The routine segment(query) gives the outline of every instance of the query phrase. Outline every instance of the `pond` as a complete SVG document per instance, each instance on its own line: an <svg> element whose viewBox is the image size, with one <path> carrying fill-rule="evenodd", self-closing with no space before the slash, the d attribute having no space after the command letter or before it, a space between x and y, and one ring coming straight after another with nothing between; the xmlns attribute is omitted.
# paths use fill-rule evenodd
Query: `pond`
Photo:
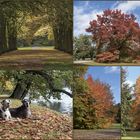
<svg viewBox="0 0 140 140"><path fill-rule="evenodd" d="M61 100L57 100L57 99L50 98L48 101L44 99L43 99L41 96L39 100L34 100L33 103L36 103L42 106L45 106L53 110L57 111L61 113L71 115L72 117L73 113L73 99L72 99L66 95L65 94L61 94Z"/></svg>

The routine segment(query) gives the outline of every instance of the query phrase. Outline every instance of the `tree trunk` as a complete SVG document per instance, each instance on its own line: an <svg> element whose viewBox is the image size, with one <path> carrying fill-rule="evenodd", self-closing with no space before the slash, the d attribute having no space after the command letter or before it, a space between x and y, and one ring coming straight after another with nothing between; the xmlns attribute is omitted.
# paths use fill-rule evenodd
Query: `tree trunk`
<svg viewBox="0 0 140 140"><path fill-rule="evenodd" d="M6 52L8 49L7 36L7 24L6 19L2 13L0 13L0 53Z"/></svg>
<svg viewBox="0 0 140 140"><path fill-rule="evenodd" d="M17 28L16 21L16 17L15 15L15 19L11 19L10 25L9 23L8 26L8 39L9 51L16 50L17 48Z"/></svg>
<svg viewBox="0 0 140 140"><path fill-rule="evenodd" d="M59 28L59 29L54 28L53 31L54 33L55 47L57 49L68 53L73 54L73 41L72 36L73 32L71 28L67 29L63 26L61 25Z"/></svg>
<svg viewBox="0 0 140 140"><path fill-rule="evenodd" d="M11 96L10 97L10 98L19 99L23 99L27 94L30 88L31 84L31 82L27 82L26 84L24 83L25 84L23 87L22 83L17 83L17 84Z"/></svg>

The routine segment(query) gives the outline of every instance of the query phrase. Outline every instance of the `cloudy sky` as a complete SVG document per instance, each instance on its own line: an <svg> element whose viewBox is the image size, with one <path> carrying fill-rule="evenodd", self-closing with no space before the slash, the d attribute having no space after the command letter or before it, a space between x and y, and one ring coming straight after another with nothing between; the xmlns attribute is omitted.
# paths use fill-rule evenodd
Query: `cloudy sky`
<svg viewBox="0 0 140 140"><path fill-rule="evenodd" d="M102 14L102 12L106 9L119 9L126 13L133 13L137 18L137 20L140 24L140 1L99 1L101 0L95 1L81 1L75 0L74 3L74 36L77 36L81 34L86 34L85 29L89 26L89 22L94 19L96 19L96 15L98 14Z"/></svg>
<svg viewBox="0 0 140 140"><path fill-rule="evenodd" d="M131 86L133 86L136 82L137 78L140 77L140 66L126 66L128 67L125 66L122 68L126 69L127 73L127 81L126 82Z"/></svg>
<svg viewBox="0 0 140 140"><path fill-rule="evenodd" d="M114 101L117 103L121 102L120 101L120 67L114 66L90 66L88 69L87 73L86 73L85 77L86 79L89 74L93 77L94 80L98 79L103 82L108 83L111 87L112 93L113 91Z"/></svg>

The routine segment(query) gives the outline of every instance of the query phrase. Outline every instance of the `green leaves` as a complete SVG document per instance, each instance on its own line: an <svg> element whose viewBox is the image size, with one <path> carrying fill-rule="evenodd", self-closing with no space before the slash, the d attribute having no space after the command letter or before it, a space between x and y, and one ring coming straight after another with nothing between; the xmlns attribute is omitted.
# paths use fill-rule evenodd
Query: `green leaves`
<svg viewBox="0 0 140 140"><path fill-rule="evenodd" d="M130 115L131 105L131 99L130 101L131 94L130 96L132 88L128 86L130 85L126 83L126 72L122 67L121 71L122 73L121 77L122 85L121 100L121 133L124 137L126 134L126 129L130 127L132 122L131 121Z"/></svg>

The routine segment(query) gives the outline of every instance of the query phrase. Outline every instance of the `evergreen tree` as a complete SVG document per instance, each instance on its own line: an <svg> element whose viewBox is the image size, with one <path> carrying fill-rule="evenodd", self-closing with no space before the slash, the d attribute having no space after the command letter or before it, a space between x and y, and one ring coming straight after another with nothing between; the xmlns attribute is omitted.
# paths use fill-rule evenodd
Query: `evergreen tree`
<svg viewBox="0 0 140 140"><path fill-rule="evenodd" d="M125 71L122 67L121 72L121 77L122 85L121 100L121 133L124 137L126 134L126 130L129 126L130 128L131 122L131 120L129 115L131 108L131 93L130 95L132 88L128 85L130 84L126 83L126 69Z"/></svg>

